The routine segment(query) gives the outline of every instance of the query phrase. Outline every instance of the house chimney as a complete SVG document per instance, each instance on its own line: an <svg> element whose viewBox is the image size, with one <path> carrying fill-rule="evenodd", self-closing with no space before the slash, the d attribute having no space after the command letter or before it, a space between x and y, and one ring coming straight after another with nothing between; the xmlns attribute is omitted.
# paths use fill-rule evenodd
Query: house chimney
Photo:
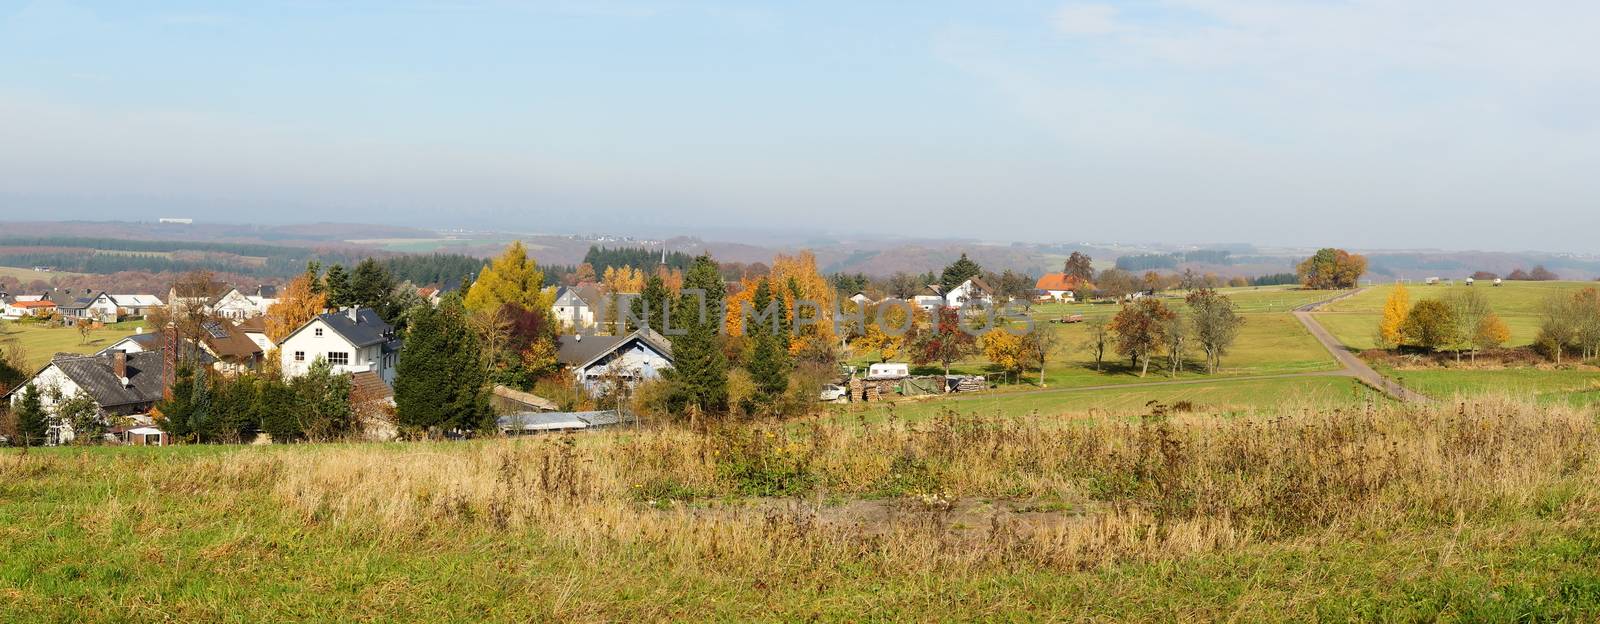
<svg viewBox="0 0 1600 624"><path fill-rule="evenodd" d="M114 375L120 379L125 388L128 384L127 363L127 353L123 350L116 350L112 352L112 366Z"/></svg>
<svg viewBox="0 0 1600 624"><path fill-rule="evenodd" d="M352 306L347 309L348 316L352 322L359 323L359 313L358 315L359 306Z"/></svg>

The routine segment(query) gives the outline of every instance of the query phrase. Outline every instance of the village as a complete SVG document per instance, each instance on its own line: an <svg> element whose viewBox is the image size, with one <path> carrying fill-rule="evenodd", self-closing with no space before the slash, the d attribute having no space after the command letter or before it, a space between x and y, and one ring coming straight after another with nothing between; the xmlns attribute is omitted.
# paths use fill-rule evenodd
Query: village
<svg viewBox="0 0 1600 624"><path fill-rule="evenodd" d="M164 294L112 294L105 291L0 293L1 319L18 327L57 327L89 336L119 326L133 331L87 352L56 353L3 389L10 421L0 439L18 445L428 439L577 431L627 425L784 418L880 403L909 404L983 392L1011 401L1050 386L1047 368L1067 351L1092 352L1094 377L1066 382L1092 389L1106 383L1142 382L1154 366L1170 378L1198 374L1226 381L1229 375L1261 376L1249 367L1230 371L1223 361L1245 331L1245 351L1258 324L1288 316L1292 309L1332 306L1357 291L1365 259L1329 249L1301 265L1302 293L1277 311L1281 317L1256 315L1259 298L1295 294L1208 275L1096 270L1088 257L1074 254L1060 271L1035 277L987 272L963 255L937 273L880 280L851 275L822 276L809 253L777 257L770 267L735 265L731 275L709 257L652 259L648 253L620 251L638 265L607 266L598 272L586 264L552 285L518 242L453 291L398 282L370 258L351 270L313 265L284 286L257 285L246 290L216 281L203 271L181 276ZM1501 319L1479 295L1412 315L1408 301L1387 301L1378 334L1388 346L1410 345L1425 351L1494 354L1512 338ZM1353 358L1335 359L1347 375L1387 395L1404 400L1422 396ZM1600 311L1574 312L1570 337L1555 346L1557 362L1565 346L1588 358L1599 349L1587 328ZM1328 354L1338 355L1362 342L1330 335L1307 313L1295 312ZM1453 288L1454 280L1426 279L1424 287ZM1506 283L1500 277L1477 274L1495 287Z"/></svg>

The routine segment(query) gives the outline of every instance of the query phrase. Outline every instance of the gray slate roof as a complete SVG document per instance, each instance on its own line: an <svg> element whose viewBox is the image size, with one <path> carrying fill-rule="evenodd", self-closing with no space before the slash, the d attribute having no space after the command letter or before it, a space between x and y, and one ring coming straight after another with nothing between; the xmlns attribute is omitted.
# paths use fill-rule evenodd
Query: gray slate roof
<svg viewBox="0 0 1600 624"><path fill-rule="evenodd" d="M102 408L154 402L162 398L162 370L164 366L163 354L159 351L127 354L127 368L129 384L125 387L113 372L112 355L76 356L57 355L51 362L70 379L93 397Z"/></svg>
<svg viewBox="0 0 1600 624"><path fill-rule="evenodd" d="M356 347L364 347L376 344L387 343L384 350L388 351L391 345L398 351L399 341L393 335L393 329L374 310L366 308L357 308L356 319L353 321L348 310L320 314L318 318Z"/></svg>
<svg viewBox="0 0 1600 624"><path fill-rule="evenodd" d="M583 366L635 339L641 340L671 360L672 356L670 341L656 332L648 328L643 328L627 336L575 335L562 336L558 338L558 350L557 359L559 363L570 366Z"/></svg>

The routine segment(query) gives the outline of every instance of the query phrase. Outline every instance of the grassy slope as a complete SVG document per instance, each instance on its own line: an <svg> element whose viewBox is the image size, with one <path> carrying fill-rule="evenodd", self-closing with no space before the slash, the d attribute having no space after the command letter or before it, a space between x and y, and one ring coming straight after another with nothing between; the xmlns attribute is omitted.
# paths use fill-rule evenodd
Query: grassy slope
<svg viewBox="0 0 1600 624"><path fill-rule="evenodd" d="M538 497L536 454L561 446L559 438L479 444L309 445L286 448L226 447L47 449L21 460L9 449L0 456L0 619L15 621L439 621L484 620L921 621L1118 619L1275 621L1348 620L1429 621L1590 620L1600 614L1600 529L1594 524L1596 464L1582 450L1595 434L1582 418L1558 419L1570 434L1478 416L1449 426L1431 424L1458 417L1450 410L1426 417L1380 416L1376 428L1263 420L1231 438L1243 462L1274 451L1248 442L1263 435L1285 444L1319 429L1350 445L1299 463L1293 457L1327 445L1320 437L1283 456L1284 466L1313 471L1265 481L1274 505L1258 511L1271 527L1285 521L1270 509L1332 509L1336 519L1272 537L1236 535L1239 545L1196 546L1215 536L1174 535L1100 565L1052 565L1021 550L1008 562L968 561L947 543L845 542L832 533L768 515L743 533L690 516L675 521L636 502L603 507L607 516L549 516L565 525L497 526L485 514L499 498L468 489L414 513L373 505L390 497L441 498L441 484L504 479L505 491ZM581 436L577 451L605 464L632 434ZM1023 481L1057 478L1050 467L1071 453L1034 463L1031 449L1011 464ZM1292 497L1323 481L1378 487L1382 495L1331 489L1312 506ZM1258 487L1258 465L1212 467L1240 479L1223 490ZM1331 460L1359 457L1369 435L1378 463L1356 468ZM1568 468L1548 467L1517 454L1524 441L1547 460L1573 461ZM641 518L664 518L666 532L631 528ZM922 444L933 439L903 433L883 446ZM1497 494L1476 489L1505 469L1516 473L1491 486ZM1014 539L997 533L981 539L981 549ZM900 549L929 558L926 563L902 563ZM1456 435L1489 429L1501 435L1457 440ZM1371 469L1371 482L1349 476ZM530 459L507 469L504 458ZM531 465L535 482L520 481Z"/></svg>
<svg viewBox="0 0 1600 624"><path fill-rule="evenodd" d="M1093 410L1111 413L1146 413L1151 401L1167 405L1187 401L1201 409L1214 412L1244 412L1282 406L1287 403L1318 407L1345 407L1387 399L1351 378L1338 376L1313 376L1300 378L1248 380L1210 380L1193 384L1086 390L1055 388L1039 391L977 395L955 400L896 401L892 407L885 403L857 404L840 408L838 412L849 418L861 417L876 418L891 412L899 419L916 420L954 411L1011 417Z"/></svg>
<svg viewBox="0 0 1600 624"><path fill-rule="evenodd" d="M1386 376L1400 380L1406 386L1433 397L1444 398L1490 394L1505 394L1521 397L1531 397L1540 402L1562 402L1575 405L1589 405L1600 404L1600 373L1595 370L1520 368L1475 370L1471 369L1437 369L1423 369L1383 370Z"/></svg>
<svg viewBox="0 0 1600 624"><path fill-rule="evenodd" d="M1551 295L1573 293L1580 289L1600 286L1594 282L1506 282L1502 287L1481 284L1471 287L1484 293L1491 306L1507 323L1512 333L1510 347L1531 344L1538 332L1540 310L1545 299ZM1383 306L1393 289L1392 284L1370 288L1355 296L1326 307L1318 315L1318 320L1345 344L1357 349L1373 348L1376 330ZM1468 287L1459 284L1454 286L1411 285L1407 287L1413 304L1420 300L1441 298L1454 290L1463 290Z"/></svg>
<svg viewBox="0 0 1600 624"><path fill-rule="evenodd" d="M42 366L56 353L93 353L133 333L143 321L132 321L108 325L103 329L91 331L88 342L84 342L76 328L54 328L6 321L0 332L0 342L14 340L26 351L30 365L35 367Z"/></svg>
<svg viewBox="0 0 1600 624"><path fill-rule="evenodd" d="M1534 396L1541 401L1561 401L1579 404L1600 403L1600 373L1590 370L1553 370L1530 368L1487 369L1483 370L1433 368L1382 371L1388 376L1399 379L1408 386L1430 396L1441 397L1503 393ZM1493 309L1504 319L1511 330L1510 346L1530 345L1537 336L1543 302L1552 295L1566 295L1584 288L1597 287L1594 282L1507 282L1499 287L1481 284L1471 287L1484 293ZM1374 348L1376 327L1384 304L1394 288L1391 284L1372 288L1358 295L1331 305L1317 315L1317 320L1344 343L1356 349ZM1410 285L1408 289L1413 302L1445 297L1448 293L1468 288L1460 284L1453 286Z"/></svg>
<svg viewBox="0 0 1600 624"><path fill-rule="evenodd" d="M1271 287L1226 289L1222 291L1234 299L1246 319L1233 349L1223 360L1223 368L1216 377L1264 375L1337 370L1337 363L1288 312L1295 307L1331 297L1333 293ZM1107 349L1109 361L1102 371L1095 371L1092 356L1083 345L1088 335L1086 325L1080 324L1046 324L1061 335L1061 349L1046 368L1046 384L1050 387L1070 387L1136 383L1170 380L1169 376L1154 362L1150 376L1141 379L1135 370L1116 358L1113 350ZM1119 307L1108 304L1080 304L1047 304L1034 306L1030 314L1034 323L1039 324L1071 314L1082 314L1089 317L1114 315ZM952 367L952 372L979 374L996 372L982 357L975 357ZM1213 379L1196 371L1191 357L1191 365L1177 379ZM858 354L851 362L861 365L877 361L873 353ZM1180 299L1166 299L1167 303L1181 313L1187 308ZM917 372L924 374L943 371L935 367L921 367ZM1026 384L1037 383L1037 373L1024 377Z"/></svg>

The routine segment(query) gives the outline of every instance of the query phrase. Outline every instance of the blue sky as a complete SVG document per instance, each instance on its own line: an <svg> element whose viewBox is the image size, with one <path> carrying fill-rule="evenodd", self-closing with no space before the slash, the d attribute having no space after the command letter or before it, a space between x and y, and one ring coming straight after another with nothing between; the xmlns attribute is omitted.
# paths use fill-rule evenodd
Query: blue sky
<svg viewBox="0 0 1600 624"><path fill-rule="evenodd" d="M1600 21L1600 5L1537 2L1161 0L1149 2L393 2L113 3L0 1L0 210L24 218L152 218L169 214L250 222L333 220L548 231L647 230L692 233L710 225L1033 241L1144 241L1598 251L1600 53L1589 28Z"/></svg>

